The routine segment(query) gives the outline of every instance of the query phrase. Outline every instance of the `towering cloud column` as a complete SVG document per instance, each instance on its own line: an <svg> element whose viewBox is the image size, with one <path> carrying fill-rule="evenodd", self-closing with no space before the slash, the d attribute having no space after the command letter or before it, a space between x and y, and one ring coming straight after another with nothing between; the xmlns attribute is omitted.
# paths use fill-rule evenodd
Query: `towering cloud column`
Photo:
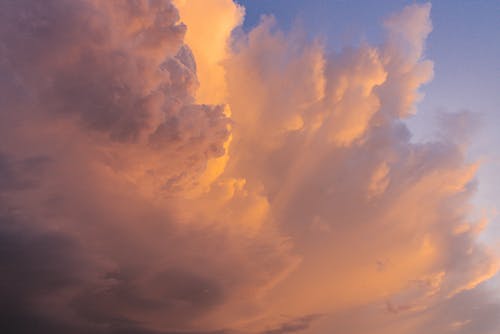
<svg viewBox="0 0 500 334"><path fill-rule="evenodd" d="M477 238L486 222L470 219L477 164L466 161L466 145L453 135L438 142L414 143L403 120L416 111L420 87L433 77L433 63L425 58L425 40L431 31L430 4L412 5L385 20L386 41L380 46L366 44L328 53L320 41L309 41L298 31L283 33L272 17L265 17L248 33L240 29L245 9L228 0L73 0L0 0L0 332L17 333L189 334L202 333L329 333L333 330L349 333L440 333L496 334L500 325L496 316L500 308L481 284L496 274L498 261Z"/></svg>

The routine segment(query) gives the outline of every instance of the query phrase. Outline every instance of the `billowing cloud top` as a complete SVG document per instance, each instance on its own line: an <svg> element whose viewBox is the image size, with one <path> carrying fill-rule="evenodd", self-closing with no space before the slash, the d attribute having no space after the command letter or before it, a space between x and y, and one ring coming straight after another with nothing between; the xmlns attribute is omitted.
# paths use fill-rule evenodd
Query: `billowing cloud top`
<svg viewBox="0 0 500 334"><path fill-rule="evenodd" d="M333 53L326 52L321 42L306 40L300 32L282 33L270 16L248 33L239 29L245 10L229 0L72 0L0 0L0 328L2 333L147 333L151 334L198 333L361 333L440 333L497 334L500 328L500 302L491 297L486 282L497 273L498 260L477 238L487 221L471 219L471 198L476 186L474 176L477 164L466 161L466 145L454 124L463 124L470 114L443 115L446 136L441 140L415 144L402 120L416 111L415 104L422 96L418 88L433 77L433 63L424 57L425 41L432 29L429 4L409 6L385 20L386 40L379 46L364 44Z"/></svg>

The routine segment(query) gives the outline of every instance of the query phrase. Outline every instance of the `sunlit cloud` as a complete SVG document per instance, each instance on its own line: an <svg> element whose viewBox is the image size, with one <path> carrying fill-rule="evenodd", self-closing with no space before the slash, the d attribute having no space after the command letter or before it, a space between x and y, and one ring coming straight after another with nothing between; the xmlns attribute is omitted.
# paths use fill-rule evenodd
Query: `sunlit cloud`
<svg viewBox="0 0 500 334"><path fill-rule="evenodd" d="M478 163L467 159L468 127L476 123L471 113L442 114L441 138L423 143L413 143L404 119L416 112L422 86L433 78L433 63L425 56L425 41L432 30L430 4L413 4L388 17L383 26L387 37L379 46L366 42L337 52L327 51L321 39L310 40L299 28L283 32L272 16L263 16L259 24L247 32L241 29L245 9L229 0L122 1L116 0L0 1L0 234L0 286L1 330L14 333L256 333L329 333L333 330L349 333L440 333L495 334L500 325L497 318L500 305L483 285L498 272L499 261L491 250L477 239L488 221L471 217Z"/></svg>

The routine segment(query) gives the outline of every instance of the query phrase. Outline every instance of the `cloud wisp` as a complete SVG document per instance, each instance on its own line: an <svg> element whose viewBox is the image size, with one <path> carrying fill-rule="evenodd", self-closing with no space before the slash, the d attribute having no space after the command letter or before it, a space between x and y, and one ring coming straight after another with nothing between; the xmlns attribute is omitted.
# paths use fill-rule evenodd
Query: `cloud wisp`
<svg viewBox="0 0 500 334"><path fill-rule="evenodd" d="M0 272L0 330L18 333L187 334L230 333L329 333L333 330L349 333L432 333L495 334L500 327L496 314L500 307L484 283L496 274L499 261L477 238L487 222L471 218L477 164L466 161L467 139L462 135L464 119L474 124L470 114L446 115L441 140L415 144L403 120L416 111L421 86L433 78L433 63L425 58L425 41L432 29L429 4L409 6L385 20L386 40L379 46L364 44L330 54L319 41L309 41L298 31L282 32L271 17L265 17L249 33L239 29L245 10L229 0L156 0L146 1L90 0L0 1Z"/></svg>

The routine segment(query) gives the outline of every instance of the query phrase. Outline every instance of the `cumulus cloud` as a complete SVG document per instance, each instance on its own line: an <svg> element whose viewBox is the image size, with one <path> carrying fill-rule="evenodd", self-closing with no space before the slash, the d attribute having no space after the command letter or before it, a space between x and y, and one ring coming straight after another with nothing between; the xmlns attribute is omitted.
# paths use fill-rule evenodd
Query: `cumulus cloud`
<svg viewBox="0 0 500 334"><path fill-rule="evenodd" d="M379 46L365 45L328 53L320 40L309 41L298 31L282 32L272 17L265 17L251 32L232 32L243 21L244 9L228 0L155 1L61 0L0 1L0 226L0 288L1 330L19 333L243 333L324 333L336 329L351 333L377 332L420 333L494 333L499 325L494 316L500 304L489 296L483 283L495 274L499 265L491 251L477 239L486 222L470 218L477 165L466 160L470 114L444 115L440 140L414 144L404 122L422 96L418 89L432 78L432 61L425 59L425 40L432 29L429 4L408 6L386 20L386 41Z"/></svg>

